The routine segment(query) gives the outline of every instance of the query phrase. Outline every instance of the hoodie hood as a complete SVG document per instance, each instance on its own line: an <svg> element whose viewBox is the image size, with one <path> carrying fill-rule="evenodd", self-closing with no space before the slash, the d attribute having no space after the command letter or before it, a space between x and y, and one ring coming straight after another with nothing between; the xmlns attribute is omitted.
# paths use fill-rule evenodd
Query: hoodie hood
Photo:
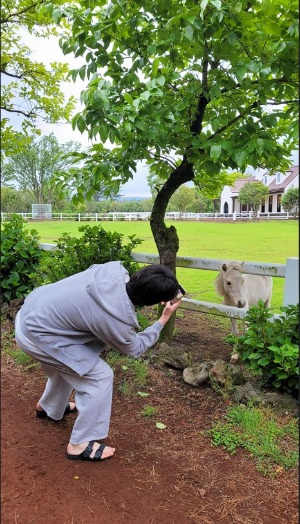
<svg viewBox="0 0 300 524"><path fill-rule="evenodd" d="M138 329L139 325L136 319L135 309L126 292L126 283L129 279L129 274L120 261L114 261L99 265L95 264L89 268L89 282L86 288L87 292L103 310L113 317L117 319L121 318L123 323L133 326Z"/></svg>

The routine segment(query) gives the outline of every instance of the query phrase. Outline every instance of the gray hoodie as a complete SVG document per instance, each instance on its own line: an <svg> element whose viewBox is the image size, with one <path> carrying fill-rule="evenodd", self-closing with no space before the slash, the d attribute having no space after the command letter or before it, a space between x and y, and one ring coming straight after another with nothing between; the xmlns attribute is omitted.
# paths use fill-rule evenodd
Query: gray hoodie
<svg viewBox="0 0 300 524"><path fill-rule="evenodd" d="M119 260L103 264L95 265L86 270L54 283L42 286L37 288L27 296L19 314L21 332L28 338L30 342L52 357L68 366L80 375L84 375L95 366L99 358L99 354L105 345L118 350L127 355L137 358L158 341L159 334L163 327L162 323L156 322L142 332L137 332L139 327L134 307L126 292L126 283L129 279L128 273Z"/></svg>

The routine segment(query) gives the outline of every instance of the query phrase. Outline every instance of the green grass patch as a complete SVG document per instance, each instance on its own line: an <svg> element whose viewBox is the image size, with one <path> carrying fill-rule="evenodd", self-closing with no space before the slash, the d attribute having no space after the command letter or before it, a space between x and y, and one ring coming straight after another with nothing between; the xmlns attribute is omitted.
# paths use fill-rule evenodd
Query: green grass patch
<svg viewBox="0 0 300 524"><path fill-rule="evenodd" d="M217 421L208 432L215 446L222 445L230 454L234 454L240 448L247 450L255 460L257 469L264 475L274 477L284 470L298 467L299 453L298 449L299 443L298 421L294 418L290 417L288 419L274 413L270 408L266 408L250 406L238 406L229 408L224 422Z"/></svg>
<svg viewBox="0 0 300 524"><path fill-rule="evenodd" d="M148 365L146 361L142 359L136 359L121 354L114 350L105 351L105 360L109 366L113 369L114 373L118 376L119 387L118 388L121 393L125 395L134 394L138 394L139 388L146 385L148 374Z"/></svg>
<svg viewBox="0 0 300 524"><path fill-rule="evenodd" d="M23 366L27 370L33 369L38 367L39 363L34 360L28 355L20 349L15 347L13 343L14 335L4 332L1 335L1 345L3 354L10 358L17 364Z"/></svg>
<svg viewBox="0 0 300 524"><path fill-rule="evenodd" d="M141 412L144 417L152 417L157 414L157 409L155 407L148 404L146 404Z"/></svg>
<svg viewBox="0 0 300 524"><path fill-rule="evenodd" d="M177 230L180 242L179 256L187 256L199 258L211 258L229 260L237 260L255 262L264 262L285 263L287 258L298 256L298 221L289 221L237 222L222 223L212 222L188 222L166 221L167 225L174 225ZM211 302L222 303L222 298L217 295L214 289L214 280L218 273L214 271L177 268L177 274L178 280L189 293L186 297ZM128 241L128 236L134 234L144 241L134 250L138 252L158 254L151 230L149 222L130 222L126 221L110 222L102 221L101 226L108 231L116 231L124 235L124 242ZM64 232L76 237L82 236L78 229L82 224L78 222L33 222L27 223L27 227L37 229L43 243L54 243ZM273 291L272 306L277 313L283 302L284 279L280 278L273 278Z"/></svg>

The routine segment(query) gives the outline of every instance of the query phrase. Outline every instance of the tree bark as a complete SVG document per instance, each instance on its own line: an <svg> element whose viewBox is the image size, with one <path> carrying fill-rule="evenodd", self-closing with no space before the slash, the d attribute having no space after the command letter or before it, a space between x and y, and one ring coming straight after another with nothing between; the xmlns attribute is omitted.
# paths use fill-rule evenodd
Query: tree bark
<svg viewBox="0 0 300 524"><path fill-rule="evenodd" d="M181 164L172 173L164 185L158 193L155 200L150 218L150 225L157 248L160 260L160 264L164 265L170 268L176 277L176 257L179 247L179 240L176 228L172 225L167 227L165 223L165 215L168 203L171 197L178 188L183 184L194 179L193 165L184 158ZM171 342L174 329L175 315L174 313L161 332L160 337L160 341ZM161 313L162 307L158 307L158 317Z"/></svg>

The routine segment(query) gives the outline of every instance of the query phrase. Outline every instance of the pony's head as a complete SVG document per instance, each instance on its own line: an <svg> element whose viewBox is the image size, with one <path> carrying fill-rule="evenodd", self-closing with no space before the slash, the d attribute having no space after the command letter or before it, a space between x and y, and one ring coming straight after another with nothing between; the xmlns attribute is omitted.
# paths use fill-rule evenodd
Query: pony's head
<svg viewBox="0 0 300 524"><path fill-rule="evenodd" d="M242 308L246 305L246 302L244 290L244 280L241 272L242 266L238 262L232 261L228 265L224 263L215 281L215 287L218 294L222 296L227 296L230 300L234 306Z"/></svg>

